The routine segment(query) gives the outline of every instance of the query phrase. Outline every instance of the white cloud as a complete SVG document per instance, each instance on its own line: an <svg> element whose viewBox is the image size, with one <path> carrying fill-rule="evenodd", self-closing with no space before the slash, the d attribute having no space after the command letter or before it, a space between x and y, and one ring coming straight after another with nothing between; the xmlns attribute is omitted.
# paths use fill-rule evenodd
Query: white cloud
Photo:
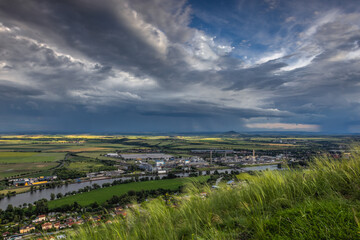
<svg viewBox="0 0 360 240"><path fill-rule="evenodd" d="M309 57L305 58L301 58L292 63L287 66L280 69L280 71L291 71L296 69L305 67L309 65L317 55L316 55Z"/></svg>
<svg viewBox="0 0 360 240"><path fill-rule="evenodd" d="M9 28L5 26L0 22L0 32L10 32L13 31Z"/></svg>
<svg viewBox="0 0 360 240"><path fill-rule="evenodd" d="M275 52L266 54L260 58L260 59L256 61L256 64L260 64L265 63L269 61L274 60L281 58L286 55L286 51L284 49L280 49L282 50Z"/></svg>
<svg viewBox="0 0 360 240"><path fill-rule="evenodd" d="M145 41L151 46L163 57L166 55L169 42L166 35L160 29L153 25L145 21L142 15L136 11L131 8L127 3L123 3L118 5L118 13L119 21L125 22L132 29L134 33L138 34L141 39Z"/></svg>
<svg viewBox="0 0 360 240"><path fill-rule="evenodd" d="M360 49L357 50L348 52L346 51L340 51L334 56L330 58L329 57L329 61L334 62L345 61L349 60L353 60L360 59Z"/></svg>
<svg viewBox="0 0 360 240"><path fill-rule="evenodd" d="M335 19L339 17L340 13L338 10L334 10L327 12L316 20L314 24L299 36L305 37L309 37L313 35L317 32L318 28L328 23L335 21Z"/></svg>

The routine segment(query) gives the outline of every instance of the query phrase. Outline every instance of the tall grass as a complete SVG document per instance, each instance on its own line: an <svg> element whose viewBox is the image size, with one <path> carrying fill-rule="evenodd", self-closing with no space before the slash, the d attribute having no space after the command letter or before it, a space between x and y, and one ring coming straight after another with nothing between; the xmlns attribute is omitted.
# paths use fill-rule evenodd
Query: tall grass
<svg viewBox="0 0 360 240"><path fill-rule="evenodd" d="M98 227L84 226L73 232L69 238L74 239L233 239L360 239L359 219L360 205L358 201L360 197L360 158L359 149L355 149L351 159L337 160L326 157L320 157L315 159L307 170L264 171L248 181L239 183L236 187L223 186L213 191L207 186L199 188L196 183L188 186L188 196L176 198L176 204L170 203L159 198L143 204L130 211L126 218L119 218L111 224L103 224ZM208 192L208 196L204 198L198 194L202 191Z"/></svg>

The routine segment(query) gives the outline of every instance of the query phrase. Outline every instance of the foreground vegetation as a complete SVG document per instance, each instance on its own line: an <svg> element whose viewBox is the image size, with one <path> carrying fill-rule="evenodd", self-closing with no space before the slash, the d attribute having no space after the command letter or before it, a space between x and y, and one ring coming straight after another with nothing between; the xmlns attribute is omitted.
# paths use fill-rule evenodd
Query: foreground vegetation
<svg viewBox="0 0 360 240"><path fill-rule="evenodd" d="M350 159L338 160L325 157L318 158L305 170L267 171L260 173L255 177L246 178L242 175L243 180L233 187L225 185L218 189L212 190L208 187L192 186L189 190L189 197L176 197L173 201L158 199L145 203L129 211L127 218L119 218L111 224L104 224L96 228L90 226L82 227L72 232L71 239L360 239L360 203L360 157L359 150L355 148ZM208 195L204 198L199 192L206 191Z"/></svg>

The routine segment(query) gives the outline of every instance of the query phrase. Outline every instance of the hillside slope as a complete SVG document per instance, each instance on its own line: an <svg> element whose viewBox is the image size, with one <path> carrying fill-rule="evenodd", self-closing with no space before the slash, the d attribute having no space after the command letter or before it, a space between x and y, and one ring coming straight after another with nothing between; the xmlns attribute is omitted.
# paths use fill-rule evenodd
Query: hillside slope
<svg viewBox="0 0 360 240"><path fill-rule="evenodd" d="M189 187L189 197L179 197L175 199L166 201L158 199L146 203L130 211L125 219L119 218L111 224L104 224L98 227L86 226L74 231L70 239L193 239L360 239L360 227L359 223L360 215L360 158L359 151L355 150L351 159L338 160L327 158L318 158L307 170L266 171L246 181L241 182L234 187L224 186L213 191L208 187L200 189L195 186ZM208 193L206 197L199 195L203 190Z"/></svg>

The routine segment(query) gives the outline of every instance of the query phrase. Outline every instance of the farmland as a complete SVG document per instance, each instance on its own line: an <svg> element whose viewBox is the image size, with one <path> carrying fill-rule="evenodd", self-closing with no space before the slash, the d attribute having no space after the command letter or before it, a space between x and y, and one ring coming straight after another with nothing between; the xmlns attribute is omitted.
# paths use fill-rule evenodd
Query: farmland
<svg viewBox="0 0 360 240"><path fill-rule="evenodd" d="M28 152L0 152L0 179L6 177L16 176L22 174L30 174L35 172L42 171L52 168L58 165L57 161L64 159L65 153L50 153Z"/></svg>
<svg viewBox="0 0 360 240"><path fill-rule="evenodd" d="M103 156L109 152L116 152L127 153L147 151L151 151L167 153L177 156L190 157L194 155L191 150L211 149L244 151L250 152L254 150L263 154L271 154L289 152L294 152L302 156L325 151L332 149L347 149L349 144L358 140L356 137L348 136L331 137L327 136L255 136L233 133L229 134L216 134L200 136L136 136L114 135L110 136L88 135L6 135L0 136L0 179L7 177L15 177L19 175L34 176L39 174L51 174L53 169L60 166L85 172L106 166L104 161L112 161L115 163L118 159ZM110 162L107 162L107 166L112 165Z"/></svg>
<svg viewBox="0 0 360 240"><path fill-rule="evenodd" d="M58 161L64 159L65 154L63 153L47 153L27 152L0 152L0 162L1 164L6 163L26 163L43 162L47 162Z"/></svg>

